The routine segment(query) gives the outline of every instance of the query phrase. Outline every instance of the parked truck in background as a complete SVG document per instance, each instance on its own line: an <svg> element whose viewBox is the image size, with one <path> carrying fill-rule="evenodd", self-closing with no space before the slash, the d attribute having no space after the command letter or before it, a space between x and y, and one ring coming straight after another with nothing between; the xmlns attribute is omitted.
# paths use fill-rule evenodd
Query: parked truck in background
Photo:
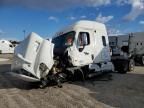
<svg viewBox="0 0 144 108"><path fill-rule="evenodd" d="M28 81L37 82L37 81L41 82L41 85L44 86L48 83L52 81L56 82L58 85L65 80L70 79L77 75L77 74L81 74L82 78L90 78L96 75L100 74L114 71L114 66L111 60L110 52L109 47L109 43L106 28L104 24L98 23L94 21L78 21L72 25L67 27L59 32L52 38L52 43L50 40L46 40L34 33L32 33L23 41L16 47L14 55L14 60L12 64L12 75L17 76L17 77Z"/></svg>
<svg viewBox="0 0 144 108"><path fill-rule="evenodd" d="M121 61L126 62L127 62L127 65L123 66L126 68L120 67L127 70L127 67L131 72L134 68L135 62L144 65L144 32L138 32L136 33L132 33L123 35L113 36L109 36L109 42L112 53L112 60L116 62L116 61L121 59Z"/></svg>
<svg viewBox="0 0 144 108"><path fill-rule="evenodd" d="M134 58L131 56L129 56L128 49L128 43L129 37L122 35L124 36L109 36L109 43L112 55L111 53L111 59L115 66L115 69L119 71L121 73L126 73L128 71L133 71L134 69Z"/></svg>
<svg viewBox="0 0 144 108"><path fill-rule="evenodd" d="M139 63L143 65L144 65L144 32L136 32L138 33L133 33L129 34L129 55L130 53L133 57L134 55L134 60Z"/></svg>

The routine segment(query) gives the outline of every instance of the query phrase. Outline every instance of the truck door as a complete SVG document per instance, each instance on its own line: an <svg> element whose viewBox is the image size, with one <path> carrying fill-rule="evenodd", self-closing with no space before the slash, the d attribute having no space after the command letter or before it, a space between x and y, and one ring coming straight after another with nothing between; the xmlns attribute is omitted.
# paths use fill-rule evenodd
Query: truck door
<svg viewBox="0 0 144 108"><path fill-rule="evenodd" d="M77 45L76 43L77 47L77 60L80 65L85 65L89 64L93 62L93 55L91 49L92 51L92 48L91 39L92 41L91 36L92 35L90 30L80 30L77 35L77 40L76 41Z"/></svg>

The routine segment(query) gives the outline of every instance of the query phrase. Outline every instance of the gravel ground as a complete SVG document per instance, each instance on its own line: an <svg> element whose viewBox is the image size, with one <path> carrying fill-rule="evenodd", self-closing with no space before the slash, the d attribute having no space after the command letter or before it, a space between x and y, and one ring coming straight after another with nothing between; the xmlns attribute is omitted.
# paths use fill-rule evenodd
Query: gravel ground
<svg viewBox="0 0 144 108"><path fill-rule="evenodd" d="M91 80L83 82L80 81L71 83L67 83L63 84L63 88L59 88L56 86L46 87L48 88L42 89L36 88L36 86L30 84L17 79L13 78L9 76L11 60L6 62L0 63L0 108L109 108L113 107L122 108L143 108L144 106L144 67L136 67L134 72L128 73L129 74L124 74L112 73L112 80L106 81L101 79L106 79L104 78L97 80Z"/></svg>

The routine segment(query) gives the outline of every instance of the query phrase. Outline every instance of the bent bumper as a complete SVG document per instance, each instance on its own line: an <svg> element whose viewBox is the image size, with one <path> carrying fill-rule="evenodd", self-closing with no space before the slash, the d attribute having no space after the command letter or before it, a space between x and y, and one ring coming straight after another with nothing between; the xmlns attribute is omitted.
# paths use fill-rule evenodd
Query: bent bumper
<svg viewBox="0 0 144 108"><path fill-rule="evenodd" d="M29 82L39 82L41 80L39 79L25 75L13 72L8 73L13 77L15 77L24 81Z"/></svg>

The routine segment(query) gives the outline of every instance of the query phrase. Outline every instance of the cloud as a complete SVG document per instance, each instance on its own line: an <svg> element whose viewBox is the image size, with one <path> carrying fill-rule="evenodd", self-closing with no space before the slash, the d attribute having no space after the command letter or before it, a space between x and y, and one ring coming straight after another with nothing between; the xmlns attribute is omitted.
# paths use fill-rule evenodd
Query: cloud
<svg viewBox="0 0 144 108"><path fill-rule="evenodd" d="M72 20L76 20L77 18L73 16L70 16L69 19Z"/></svg>
<svg viewBox="0 0 144 108"><path fill-rule="evenodd" d="M130 12L125 16L124 15L124 20L128 21L132 21L136 19L138 16L144 14L144 0L129 0L129 2L127 3L131 4L132 7Z"/></svg>
<svg viewBox="0 0 144 108"><path fill-rule="evenodd" d="M111 4L111 0L0 0L0 5L2 6L15 5L13 6L18 5L19 5L32 8L42 8L55 9L59 10L60 9L68 8L76 6L91 6L95 7L104 5L108 5Z"/></svg>
<svg viewBox="0 0 144 108"><path fill-rule="evenodd" d="M48 20L49 20L53 21L58 22L58 18L54 16L50 16L49 18L48 16Z"/></svg>
<svg viewBox="0 0 144 108"><path fill-rule="evenodd" d="M113 19L115 17L113 16L102 16L102 14L100 12L99 14L96 18L96 21L102 23L106 23Z"/></svg>
<svg viewBox="0 0 144 108"><path fill-rule="evenodd" d="M84 19L88 17L84 15L79 17L82 19Z"/></svg>
<svg viewBox="0 0 144 108"><path fill-rule="evenodd" d="M130 1L132 0L117 0L116 3L118 5L122 6L126 4L131 4Z"/></svg>
<svg viewBox="0 0 144 108"><path fill-rule="evenodd" d="M144 25L144 21L139 21L139 25L140 24Z"/></svg>
<svg viewBox="0 0 144 108"><path fill-rule="evenodd" d="M108 31L108 36L119 35L123 33L119 30L115 28L109 27L110 28L106 27L108 28L107 33Z"/></svg>
<svg viewBox="0 0 144 108"><path fill-rule="evenodd" d="M90 6L94 6L95 7L104 5L108 5L112 3L110 2L113 0L78 0L82 2L85 1L85 4L88 4Z"/></svg>
<svg viewBox="0 0 144 108"><path fill-rule="evenodd" d="M131 9L129 13L128 14L124 16L124 20L128 20L129 21L133 20L139 16L140 15L144 13L144 0L0 0L0 6L22 6L35 9L35 8L38 9L42 9L53 10L53 11L57 10L61 10L69 8L78 7L85 7L83 6L90 7L97 7L95 8L99 9L99 6L106 6L111 4L116 5L120 5L120 6L129 4L130 6L131 4Z"/></svg>
<svg viewBox="0 0 144 108"><path fill-rule="evenodd" d="M82 19L86 19L88 17L84 15L83 15L78 17L72 16L68 17L69 20L73 20Z"/></svg>

